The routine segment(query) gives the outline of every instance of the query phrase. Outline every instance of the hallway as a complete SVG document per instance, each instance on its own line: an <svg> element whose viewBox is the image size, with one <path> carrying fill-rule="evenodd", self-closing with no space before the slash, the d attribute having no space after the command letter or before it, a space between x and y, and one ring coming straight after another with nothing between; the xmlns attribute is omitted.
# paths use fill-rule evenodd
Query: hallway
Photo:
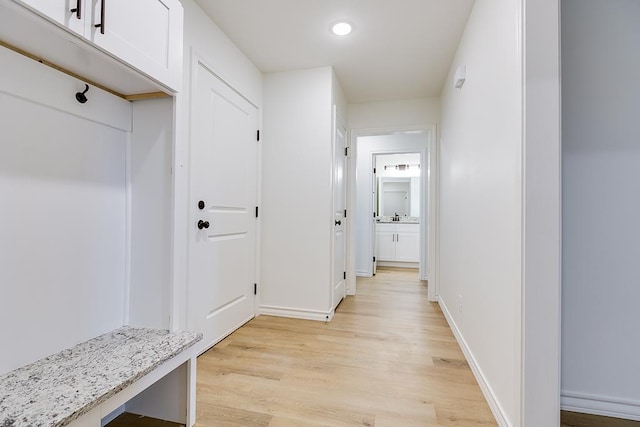
<svg viewBox="0 0 640 427"><path fill-rule="evenodd" d="M254 319L198 358L197 426L400 426L491 426L496 424L480 390L438 306L427 301L425 283L418 280L416 270L380 269L374 278L358 278L358 296L347 297L340 305L331 323L262 316Z"/></svg>

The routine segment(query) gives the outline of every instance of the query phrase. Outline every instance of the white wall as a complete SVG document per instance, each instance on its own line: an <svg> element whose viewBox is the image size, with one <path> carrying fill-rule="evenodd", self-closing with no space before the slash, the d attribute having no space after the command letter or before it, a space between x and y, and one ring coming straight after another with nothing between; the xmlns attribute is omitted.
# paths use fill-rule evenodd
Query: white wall
<svg viewBox="0 0 640 427"><path fill-rule="evenodd" d="M440 158L440 241L439 266L440 303L478 376L501 425L520 425L520 363L521 359L520 310L522 223L521 157L522 153L522 106L520 8L519 3L507 0L476 0L442 95L442 116ZM453 74L459 65L466 65L467 79L461 91L452 87Z"/></svg>
<svg viewBox="0 0 640 427"><path fill-rule="evenodd" d="M373 153L421 153L423 157L421 164L428 165L427 150L430 137L427 131L416 133L406 133L370 136L361 136L357 138L357 155L355 189L355 275L368 276L373 275L372 264L374 254L372 246L373 224L372 184L373 164ZM425 195L427 193L426 176L423 175L422 187ZM422 225L426 227L425 221L421 221ZM425 229L425 242L427 239L427 233ZM426 168L422 168L422 172L426 173Z"/></svg>
<svg viewBox="0 0 640 427"><path fill-rule="evenodd" d="M171 287L171 239L172 177L171 170L173 158L173 98L138 101L132 103L134 126L129 147L129 163L130 167L129 184L130 188L131 240L130 259L129 324L167 329L170 327Z"/></svg>
<svg viewBox="0 0 640 427"><path fill-rule="evenodd" d="M349 129L373 129L400 128L406 126L434 125L440 122L440 98L419 98L406 100L375 102L348 105Z"/></svg>
<svg viewBox="0 0 640 427"><path fill-rule="evenodd" d="M640 90L640 56L637 49L640 44L640 3L632 0L562 0L563 160L562 363L562 406L582 411L640 419L640 345L638 339L640 288L637 265L640 246L640 131L638 126Z"/></svg>
<svg viewBox="0 0 640 427"><path fill-rule="evenodd" d="M260 294L262 312L278 312L305 317L323 318L330 313L330 250L332 223L331 167L332 163L332 68L323 68L264 74L264 117L262 203L262 251Z"/></svg>
<svg viewBox="0 0 640 427"><path fill-rule="evenodd" d="M183 91L178 96L176 133L177 139L174 156L175 184L174 218L176 230L173 237L174 247L174 291L172 297L176 300L172 326L185 329L187 324L186 310L188 242L189 209L193 207L189 200L189 153L190 117L189 112L191 99L190 94L195 55L199 56L219 77L260 109L262 105L262 74L251 62L220 29L200 8L193 0L180 0L184 8L184 76Z"/></svg>
<svg viewBox="0 0 640 427"><path fill-rule="evenodd" d="M332 83L331 81L332 89L332 103L336 105L337 111L341 118L344 122L343 125L348 128L348 106L346 97L342 88L341 84L338 79L334 69L332 67ZM346 140L345 143L349 143Z"/></svg>
<svg viewBox="0 0 640 427"><path fill-rule="evenodd" d="M0 149L0 326L5 349L0 356L0 374L123 325L125 316L126 172L126 127L130 128L131 105L93 87L88 94L89 102L83 105L76 102L73 94L84 86L81 82L4 49L0 49L3 72L0 78L0 126L2 130ZM122 130L112 127L126 117ZM95 121L102 116L109 125Z"/></svg>
<svg viewBox="0 0 640 427"><path fill-rule="evenodd" d="M181 0L184 10L184 53L185 73L184 78L187 85L182 89L186 96L190 87L190 79L193 60L192 55L194 51L200 54L208 61L217 75L257 106L262 106L262 74L246 56L201 9L193 0Z"/></svg>

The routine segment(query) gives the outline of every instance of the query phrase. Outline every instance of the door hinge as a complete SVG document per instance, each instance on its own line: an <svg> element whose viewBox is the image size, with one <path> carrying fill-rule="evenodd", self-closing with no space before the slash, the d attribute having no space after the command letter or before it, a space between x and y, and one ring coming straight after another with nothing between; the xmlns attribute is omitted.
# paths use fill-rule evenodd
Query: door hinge
<svg viewBox="0 0 640 427"><path fill-rule="evenodd" d="M254 283L254 295L257 295L257 283Z"/></svg>
<svg viewBox="0 0 640 427"><path fill-rule="evenodd" d="M375 255L373 258L373 262L376 262L376 258Z"/></svg>
<svg viewBox="0 0 640 427"><path fill-rule="evenodd" d="M374 211L373 213L373 218L377 217L376 216L376 214Z"/></svg>
<svg viewBox="0 0 640 427"><path fill-rule="evenodd" d="M343 279L347 280L346 279L346 270L343 274Z"/></svg>
<svg viewBox="0 0 640 427"><path fill-rule="evenodd" d="M373 173L376 174L376 169L374 166L373 171Z"/></svg>
<svg viewBox="0 0 640 427"><path fill-rule="evenodd" d="M348 156L348 147L345 147L345 156Z"/></svg>
<svg viewBox="0 0 640 427"><path fill-rule="evenodd" d="M259 208L257 205L255 208L255 217L258 218L259 216Z"/></svg>
<svg viewBox="0 0 640 427"><path fill-rule="evenodd" d="M257 130L257 141L260 141L260 130Z"/></svg>
<svg viewBox="0 0 640 427"><path fill-rule="evenodd" d="M346 220L347 216L347 211L345 208L344 213L344 217Z"/></svg>

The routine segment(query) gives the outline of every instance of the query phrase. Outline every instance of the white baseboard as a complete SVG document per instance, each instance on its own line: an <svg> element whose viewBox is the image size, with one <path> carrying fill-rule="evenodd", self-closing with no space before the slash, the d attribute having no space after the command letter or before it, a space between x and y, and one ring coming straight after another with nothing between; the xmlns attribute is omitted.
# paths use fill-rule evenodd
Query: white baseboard
<svg viewBox="0 0 640 427"><path fill-rule="evenodd" d="M371 273L370 271L362 270L356 270L356 276L361 277L371 277Z"/></svg>
<svg viewBox="0 0 640 427"><path fill-rule="evenodd" d="M561 390L561 409L568 411L626 419L640 421L640 401L583 393Z"/></svg>
<svg viewBox="0 0 640 427"><path fill-rule="evenodd" d="M378 267L390 267L407 268L418 269L419 267L419 263L415 262L406 262L386 261L378 261L377 264Z"/></svg>
<svg viewBox="0 0 640 427"><path fill-rule="evenodd" d="M267 315L281 317L294 318L319 321L330 321L334 315L334 310L328 312L282 307L261 305L259 308L260 315Z"/></svg>
<svg viewBox="0 0 640 427"><path fill-rule="evenodd" d="M442 298L438 298L438 303L456 339L462 350L473 373L478 383L497 422L500 427L513 427L513 425L509 420L504 410L498 401L481 368L478 364L472 352L461 333Z"/></svg>

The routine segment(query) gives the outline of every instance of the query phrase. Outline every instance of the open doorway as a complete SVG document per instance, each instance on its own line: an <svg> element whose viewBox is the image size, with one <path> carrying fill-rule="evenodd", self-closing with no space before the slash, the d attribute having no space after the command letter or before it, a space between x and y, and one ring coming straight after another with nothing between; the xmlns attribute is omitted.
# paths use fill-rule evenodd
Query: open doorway
<svg viewBox="0 0 640 427"><path fill-rule="evenodd" d="M423 195L421 183L421 153L374 154L373 186L374 193L373 198L373 235L371 240L373 256L373 275L377 274L377 266L410 269L415 269L418 280L419 276L420 260L420 244L421 238L420 231L422 199Z"/></svg>
<svg viewBox="0 0 640 427"><path fill-rule="evenodd" d="M350 165L353 178L350 184L349 209L354 213L350 237L349 253L350 271L354 272L348 283L350 294L356 294L356 276L371 277L378 262L376 242L376 226L383 217L395 217L396 212L407 222L414 220L414 229L413 244L418 246L418 259L398 261L389 260L385 260L384 264L398 262L403 265L419 268L419 279L432 281L431 273L433 262L433 237L429 232L435 226L430 222L436 218L430 200L433 196L431 175L435 167L433 163L435 159L433 141L436 127L426 127L417 129L401 129L385 131L375 130L353 130L351 138L354 154ZM402 182L406 176L373 176L378 174L376 159L380 160L384 172L384 163L387 163L387 171L403 169L403 174L407 174L413 168L421 170L413 184L413 194L410 180ZM377 231L384 232L389 244L397 244L398 238L404 244L410 237L398 236L398 231L381 229L396 226L398 221L390 221ZM393 200L390 206L391 211L385 211L384 198ZM382 185L382 201L377 196ZM384 189L386 185L390 191L385 194ZM410 154L410 158L399 157ZM419 200L412 205L411 200ZM389 180L381 181L381 177Z"/></svg>

